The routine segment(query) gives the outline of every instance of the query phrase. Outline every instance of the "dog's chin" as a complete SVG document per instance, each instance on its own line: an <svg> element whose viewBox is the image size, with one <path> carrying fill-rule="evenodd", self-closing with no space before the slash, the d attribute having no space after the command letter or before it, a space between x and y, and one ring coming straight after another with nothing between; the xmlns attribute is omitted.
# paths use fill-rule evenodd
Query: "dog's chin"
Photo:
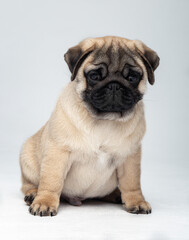
<svg viewBox="0 0 189 240"><path fill-rule="evenodd" d="M131 104L127 105L120 104L113 101L110 102L105 100L103 104L99 104L98 102L89 102L87 103L91 105L91 108L93 108L97 115L110 114L117 114L121 116L122 116L126 113L131 112L133 109L135 104Z"/></svg>
<svg viewBox="0 0 189 240"><path fill-rule="evenodd" d="M129 119L133 116L134 112L135 106L127 110L121 111L107 110L103 110L96 108L92 105L89 103L85 101L84 103L85 107L88 111L91 116L96 119L103 120L121 121L125 121Z"/></svg>
<svg viewBox="0 0 189 240"><path fill-rule="evenodd" d="M129 106L125 106L125 107L114 104L107 104L106 106L102 105L99 105L94 102L89 101L83 93L83 97L82 97L85 108L86 108L91 116L96 119L103 120L121 121L125 121L130 119L133 115L136 104L133 104Z"/></svg>

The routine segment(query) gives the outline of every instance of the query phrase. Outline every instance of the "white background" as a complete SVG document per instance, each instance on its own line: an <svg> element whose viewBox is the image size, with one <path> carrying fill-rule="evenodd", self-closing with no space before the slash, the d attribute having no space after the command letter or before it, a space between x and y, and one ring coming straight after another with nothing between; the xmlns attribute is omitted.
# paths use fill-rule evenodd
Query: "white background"
<svg viewBox="0 0 189 240"><path fill-rule="evenodd" d="M189 239L189 179L188 175L189 167L189 148L188 144L189 130L188 92L189 88L189 1L185 0L131 0L66 0L37 0L0 0L0 7L0 230L0 239L117 239L139 239L152 240L177 239ZM144 100L146 108L147 130L143 146L142 175L142 186L145 197L151 204L153 208L153 214L146 216L132 215L122 210L121 206L94 202L86 204L78 208L65 204L60 207L59 214L53 218L42 218L30 216L23 200L23 196L20 192L20 172L18 163L19 153L22 143L39 129L48 119L54 107L58 96L61 90L70 80L70 74L63 57L67 49L87 37L97 37L106 35L116 35L132 39L140 39L160 55L160 67L155 71L156 81L154 86L148 86L148 90Z"/></svg>

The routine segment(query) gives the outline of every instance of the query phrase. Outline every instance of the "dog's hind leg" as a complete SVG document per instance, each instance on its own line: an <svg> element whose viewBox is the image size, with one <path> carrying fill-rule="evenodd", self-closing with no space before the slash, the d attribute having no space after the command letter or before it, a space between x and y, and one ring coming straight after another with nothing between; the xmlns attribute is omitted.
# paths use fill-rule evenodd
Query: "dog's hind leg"
<svg viewBox="0 0 189 240"><path fill-rule="evenodd" d="M37 194L37 190L38 190L37 188L34 184L27 182L27 180L22 177L22 191L24 194L25 195L24 200L28 206L30 206L35 198Z"/></svg>
<svg viewBox="0 0 189 240"><path fill-rule="evenodd" d="M20 156L21 175L22 177L22 185L21 189L25 196L24 199L25 202L30 206L32 203L37 194L38 187L39 183L39 179L40 171L39 166L35 152L33 138L32 136L31 138L27 140L22 149Z"/></svg>

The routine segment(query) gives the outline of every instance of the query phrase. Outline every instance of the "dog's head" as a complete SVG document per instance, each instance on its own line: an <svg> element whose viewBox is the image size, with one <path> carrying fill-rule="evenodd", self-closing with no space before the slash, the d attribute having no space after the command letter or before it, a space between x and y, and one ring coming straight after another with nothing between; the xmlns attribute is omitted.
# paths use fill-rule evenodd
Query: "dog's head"
<svg viewBox="0 0 189 240"><path fill-rule="evenodd" d="M146 88L147 79L150 84L154 84L154 70L159 66L159 58L156 52L155 52L140 41L136 40L130 40L118 37L102 37L104 38L86 39L77 45L69 49L65 55L65 60L67 63L72 74L71 80L75 82L76 91L87 109L94 117L110 119L120 118L125 116L132 112L136 105L142 98Z"/></svg>

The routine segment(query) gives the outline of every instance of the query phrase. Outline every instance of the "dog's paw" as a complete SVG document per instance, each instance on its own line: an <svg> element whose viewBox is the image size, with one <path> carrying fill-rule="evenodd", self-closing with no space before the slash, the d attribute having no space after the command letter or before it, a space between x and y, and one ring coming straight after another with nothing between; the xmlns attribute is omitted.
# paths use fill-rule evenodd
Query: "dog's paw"
<svg viewBox="0 0 189 240"><path fill-rule="evenodd" d="M40 217L45 216L55 216L57 213L57 209L55 207L51 207L45 204L41 204L35 203L31 205L29 209L29 211L32 215L36 216L34 215L42 216Z"/></svg>
<svg viewBox="0 0 189 240"><path fill-rule="evenodd" d="M27 192L24 198L24 200L28 206L30 206L34 200L37 194L37 189L35 190L36 189L32 190L31 192L31 190Z"/></svg>
<svg viewBox="0 0 189 240"><path fill-rule="evenodd" d="M127 212L134 214L150 214L152 211L151 207L149 203L145 201L140 201L142 202L138 202L137 204L130 204L132 203L128 204L126 204L128 203L124 204L124 206Z"/></svg>
<svg viewBox="0 0 189 240"><path fill-rule="evenodd" d="M50 199L46 198L42 198L36 197L32 204L31 205L29 209L29 212L33 215L41 216L54 216L57 214L58 204L59 206L58 200L55 200L51 198Z"/></svg>

